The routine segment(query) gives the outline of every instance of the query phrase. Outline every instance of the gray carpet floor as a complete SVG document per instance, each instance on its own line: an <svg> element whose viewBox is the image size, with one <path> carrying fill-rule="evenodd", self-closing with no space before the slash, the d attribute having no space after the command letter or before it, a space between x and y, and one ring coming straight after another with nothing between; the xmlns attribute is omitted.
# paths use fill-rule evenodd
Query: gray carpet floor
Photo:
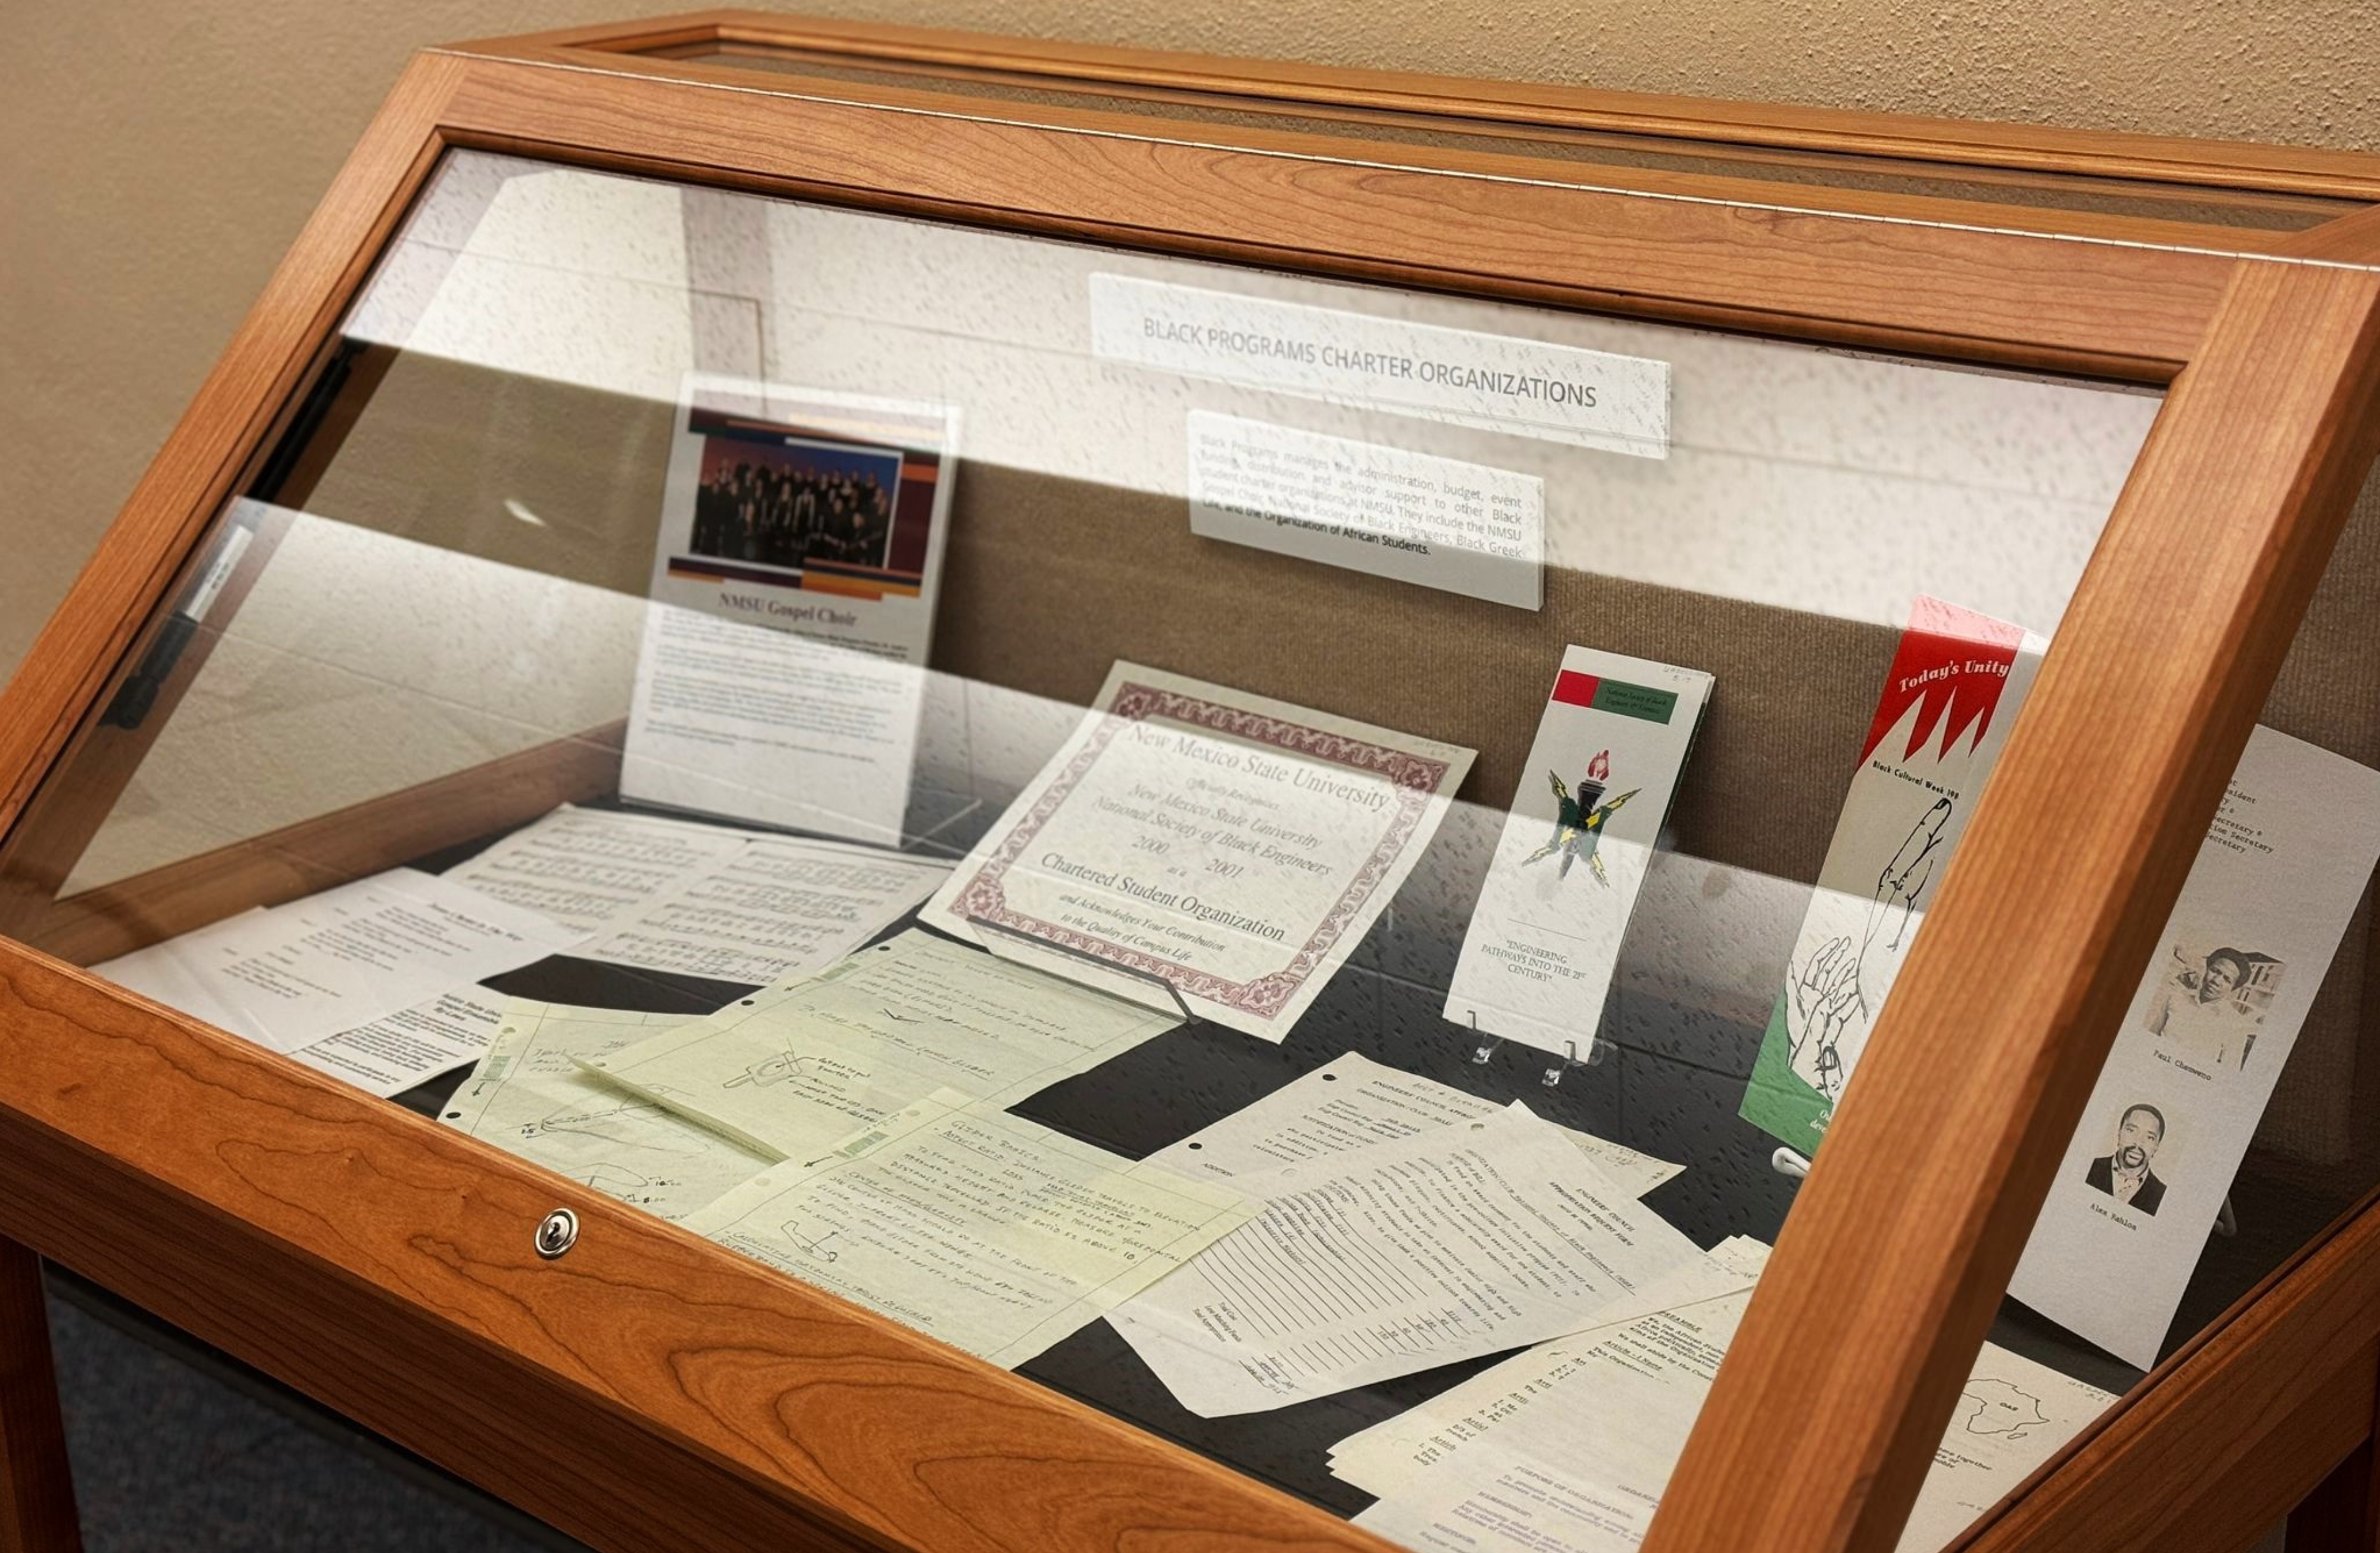
<svg viewBox="0 0 2380 1553"><path fill-rule="evenodd" d="M548 1553L577 1546L475 1495L383 1445L309 1419L302 1404L273 1401L270 1389L228 1366L170 1352L54 1292L49 1304L61 1399L87 1553Z"/></svg>

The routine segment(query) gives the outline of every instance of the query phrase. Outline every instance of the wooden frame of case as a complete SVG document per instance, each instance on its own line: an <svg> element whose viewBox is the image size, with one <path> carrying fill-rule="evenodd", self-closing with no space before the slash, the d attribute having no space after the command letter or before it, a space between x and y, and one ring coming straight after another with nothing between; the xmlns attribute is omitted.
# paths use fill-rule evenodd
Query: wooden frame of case
<svg viewBox="0 0 2380 1553"><path fill-rule="evenodd" d="M722 12L430 51L409 67L0 703L0 832L71 753L211 518L273 441L374 258L443 150L465 146L1022 230L1803 338L2169 384L2161 410L1875 1040L1674 1477L1648 1548L1890 1548L2133 986L2380 436L2380 217L2368 209L2297 235L1871 192L1629 168L1216 125L936 93L937 70L1257 100L1308 119L1416 113L1486 125L1659 135L1778 154L1859 152L2009 179L2072 176L2380 200L2380 159L1220 61ZM72 1547L37 1286L21 1245L61 1262L577 1535L609 1548L899 1547L1022 1553L1141 1546L1386 1549L1379 1539L1234 1473L10 941L0 945L0 1547ZM1968 1537L1973 1547L2239 1547L2312 1492L2301 1524L2371 1544L2370 1447L2380 1353L2380 1210L2354 1212L2151 1377ZM915 69L918 88L815 83L667 54L783 49ZM532 1255L531 1228L557 1204L579 1215L578 1246L551 1264ZM551 801L552 764L490 779L526 812ZM2026 822L2056 790L2065 821L2054 839ZM2055 846L2062 891L2039 892Z"/></svg>

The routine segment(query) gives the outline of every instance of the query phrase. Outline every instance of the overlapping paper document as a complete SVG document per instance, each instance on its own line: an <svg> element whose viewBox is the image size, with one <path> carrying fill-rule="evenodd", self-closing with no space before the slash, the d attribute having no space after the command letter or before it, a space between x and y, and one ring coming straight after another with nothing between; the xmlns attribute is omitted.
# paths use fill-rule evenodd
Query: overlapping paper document
<svg viewBox="0 0 2380 1553"><path fill-rule="evenodd" d="M1192 1014L1270 1041L1281 1041L1360 941L1427 846L1473 758L1473 751L1126 662L1117 662L1083 722L930 901L922 919L969 941L1047 946L1052 969L1106 965L1147 983L1164 982Z"/></svg>
<svg viewBox="0 0 2380 1553"><path fill-rule="evenodd" d="M476 982L576 946L585 932L438 876L399 867L271 909L257 909L92 967L121 985L386 1097L476 1058L495 1026L498 1001L478 990Z"/></svg>
<svg viewBox="0 0 2380 1553"><path fill-rule="evenodd" d="M445 878L581 930L590 940L572 952L586 958L758 986L808 974L858 948L925 898L948 875L947 864L865 847L634 814L565 807L454 868Z"/></svg>
<svg viewBox="0 0 2380 1553"><path fill-rule="evenodd" d="M941 1090L810 1161L788 1160L745 1183L686 1222L714 1241L997 1364L1020 1365L1161 1277L1248 1219L1250 1208L1238 1192L1098 1149L955 1092Z"/></svg>
<svg viewBox="0 0 2380 1553"><path fill-rule="evenodd" d="M772 1159L717 1133L689 1122L647 1098L602 1081L582 1066L686 1022L686 1016L562 1005L516 999L504 1004L492 1043L440 1115L451 1126L665 1219L678 1220L767 1168Z"/></svg>
<svg viewBox="0 0 2380 1553"><path fill-rule="evenodd" d="M1149 1157L1148 1161L1195 1177L1232 1181L1263 1192L1288 1167L1345 1157L1360 1149L1454 1123L1478 1121L1508 1109L1500 1103L1348 1052ZM1563 1134L1632 1196L1640 1196L1678 1174L1683 1169L1605 1139L1566 1128Z"/></svg>
<svg viewBox="0 0 2380 1553"><path fill-rule="evenodd" d="M1267 1174L1236 1177L1232 1183L1264 1198L1264 1211L1181 1271L1113 1313L1110 1319L1185 1408L1209 1417L1265 1410L1527 1343L1739 1287L1742 1279L1704 1254L1581 1150L1571 1133L1515 1108Z"/></svg>
<svg viewBox="0 0 2380 1553"><path fill-rule="evenodd" d="M776 1159L812 1159L835 1148L856 1129L874 1126L941 1089L1005 1106L1172 1028L1177 1019L913 928L811 977L762 990L710 1016L588 1062L606 1078Z"/></svg>
<svg viewBox="0 0 2380 1553"><path fill-rule="evenodd" d="M1712 1253L1741 1274L1745 1287L1531 1348L1402 1414L1340 1442L1330 1456L1333 1474L1381 1497L1355 1523L1425 1553L1623 1553L1640 1544L1749 1301L1764 1247L1733 1241ZM1925 1553L1949 1543L2111 1402L2111 1395L1987 1343L1968 1379L1900 1543L1903 1553Z"/></svg>
<svg viewBox="0 0 2380 1553"><path fill-rule="evenodd" d="M409 1007L290 1051L291 1058L380 1098L390 1098L475 1061L484 1052L502 1018L502 1000L473 983L444 992Z"/></svg>
<svg viewBox="0 0 2380 1553"><path fill-rule="evenodd" d="M1591 1390L1574 1385L1572 1378L1609 1349L1606 1341L1626 1333L1630 1341L1655 1335L1701 1331L1707 1316L1739 1314L1767 1261L1768 1246L1755 1239L1738 1236L1714 1246L1708 1256L1738 1277L1738 1288L1663 1311L1598 1325L1530 1347L1408 1410L1336 1443L1329 1452L1331 1474L1382 1498L1393 1497L1461 1450L1480 1445L1493 1436L1517 1437L1535 1421L1524 1416L1541 1405L1549 1415L1597 1404ZM1578 1423L1565 1414L1547 1431L1557 1436Z"/></svg>
<svg viewBox="0 0 2380 1553"><path fill-rule="evenodd" d="M917 904L947 873L947 864L844 844L566 806L442 875L399 867L273 908L252 911L93 967L106 977L384 1098L479 1059L498 1029L504 1000L476 984L555 952L736 982L759 983L808 974L859 947Z"/></svg>

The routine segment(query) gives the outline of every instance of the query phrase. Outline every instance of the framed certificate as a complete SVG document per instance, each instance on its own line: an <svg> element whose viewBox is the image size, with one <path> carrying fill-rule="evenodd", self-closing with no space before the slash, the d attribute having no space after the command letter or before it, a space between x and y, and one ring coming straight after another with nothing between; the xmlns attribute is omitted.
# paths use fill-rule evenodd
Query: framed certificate
<svg viewBox="0 0 2380 1553"><path fill-rule="evenodd" d="M1473 751L1121 661L1082 723L935 896L924 914L930 924L981 942L1018 937L1166 985L1191 1013L1273 1042L1281 1040L1357 944L1427 847L1473 758Z"/></svg>

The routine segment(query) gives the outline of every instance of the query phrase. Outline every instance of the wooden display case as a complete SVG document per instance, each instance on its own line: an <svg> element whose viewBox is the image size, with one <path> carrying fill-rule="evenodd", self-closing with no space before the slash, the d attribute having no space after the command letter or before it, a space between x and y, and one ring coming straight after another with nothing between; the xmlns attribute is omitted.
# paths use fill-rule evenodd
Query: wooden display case
<svg viewBox="0 0 2380 1553"><path fill-rule="evenodd" d="M894 364L972 417L933 669L1065 708L1126 657L1479 748L1469 800L1502 806L1561 643L1587 639L1715 669L1722 689L1674 820L1708 891L1669 921L1722 923L1721 891L1769 880L1799 916L1893 632L1866 597L1985 586L2043 602L2055 640L1824 1149L1797 1192L1730 1132L1746 988L1776 987L1774 960L1715 938L1691 975L1635 940L1645 1028L1548 1100L1674 1150L1713 1183L1706 1223L1783 1221L1773 1259L1662 1500L1649 1548L1891 1548L2100 1067L2254 722L2380 761L2380 676L2369 647L2380 518L2364 489L2380 428L2380 158L1455 80L719 12L428 50L410 66L0 705L0 1544L73 1547L34 1256L66 1266L568 1532L603 1548L1388 1548L1312 1486L1316 1435L1200 1429L1134 1401L1109 1349L1015 1376L79 968L405 861L451 859L556 806L619 792L626 625L540 658L513 594L325 669L400 557L555 588L560 613L642 599L679 371ZM1528 618L1193 537L1168 422L1037 309L1101 267L1420 319L1676 358L1677 494L1562 454L1543 467L1549 504L1587 500ZM2315 1547L2369 1547L2380 1291L2373 935L2367 897L2217 1247L2157 1365L2093 1426L1965 1535L1973 1548L2241 1547L2283 1515ZM1410 887L1374 952L1386 1049L1455 1049L1437 1022L1444 914ZM1805 546L1891 550L1903 501L1912 558L1760 590ZM549 289L489 293L473 331L437 333L476 265L501 261ZM508 237L475 222L553 169L576 194ZM1164 1142L1117 1083L1077 1102L1119 1141ZM1797 443L1799 398L1849 394L1834 444ZM632 224L665 195L675 249L649 263ZM1856 485L1809 486L1864 436L1879 447ZM577 1214L577 1245L548 1260L532 1237L554 1207ZM500 361L473 341L554 331ZM2064 553L2021 527L2055 507ZM1660 531L1629 535L1636 491Z"/></svg>

